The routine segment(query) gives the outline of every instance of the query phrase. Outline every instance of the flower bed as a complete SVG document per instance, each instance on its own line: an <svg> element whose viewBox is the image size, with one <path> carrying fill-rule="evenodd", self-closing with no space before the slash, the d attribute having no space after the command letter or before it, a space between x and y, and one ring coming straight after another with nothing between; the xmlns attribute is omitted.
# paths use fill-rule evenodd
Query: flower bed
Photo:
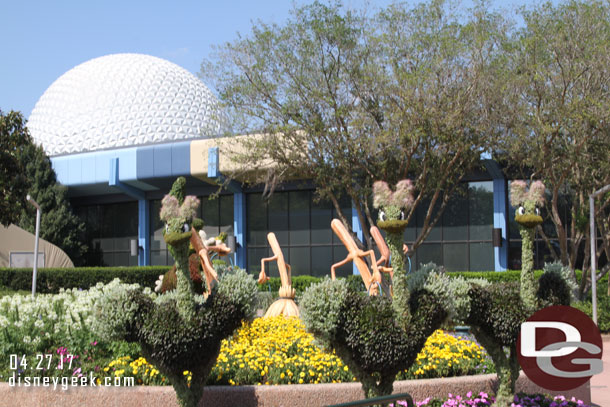
<svg viewBox="0 0 610 407"><path fill-rule="evenodd" d="M335 354L325 352L316 345L313 336L305 331L303 323L297 318L274 317L272 318L259 318L250 323L246 323L229 339L222 342L220 354L208 381L209 385L227 384L232 385L289 384L306 384L351 382L355 380L348 368ZM427 341L413 366L407 371L401 373L400 379L435 378L494 372L483 348L473 341L438 330ZM118 377L134 377L137 384L166 384L166 379L151 365L143 358L120 357L114 360L102 370L108 375Z"/></svg>

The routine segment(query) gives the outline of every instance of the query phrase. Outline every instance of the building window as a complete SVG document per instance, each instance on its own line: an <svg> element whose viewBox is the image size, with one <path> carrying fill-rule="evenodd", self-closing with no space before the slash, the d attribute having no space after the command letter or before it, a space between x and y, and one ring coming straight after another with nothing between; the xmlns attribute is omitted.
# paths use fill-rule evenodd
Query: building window
<svg viewBox="0 0 610 407"><path fill-rule="evenodd" d="M216 237L222 232L232 235L234 234L233 225L233 195L221 195L218 197L210 200L208 196L199 196L201 203L199 207L197 216L204 220L204 230L208 237ZM151 203L150 215L151 235L151 265L174 265L174 260L168 250L163 237L164 222L160 220L159 216L161 205L161 200L153 200Z"/></svg>
<svg viewBox="0 0 610 407"><path fill-rule="evenodd" d="M432 229L426 239L411 256L411 261L414 269L418 268L420 264L431 262L442 265L449 271L486 271L494 269L494 253L492 243L493 215L493 182L489 181L464 183L461 192L456 193L446 207L442 217ZM404 234L404 238L409 246L413 244L424 222L428 204L424 201L416 210L415 222L411 221Z"/></svg>
<svg viewBox="0 0 610 407"><path fill-rule="evenodd" d="M87 258L87 266L137 266L138 262L137 256L131 256L130 247L130 241L138 237L138 202L128 202L102 205L89 205L76 208L76 212L86 225L85 239L88 243L90 248Z"/></svg>
<svg viewBox="0 0 610 407"><path fill-rule="evenodd" d="M262 258L272 256L266 237L269 232L275 233L287 263L291 265L293 276L300 275L324 276L330 274L330 265L344 259L347 255L346 249L330 228L331 220L338 216L331 203L323 201L314 202L314 191L306 190L274 193L268 203L264 201L260 193L247 193L247 222L248 272L258 273L261 267L260 262ZM344 197L340 202L343 213L351 218L351 204L349 198ZM351 262L337 270L337 274L345 276L353 274ZM278 276L277 265L271 261L267 270L271 275Z"/></svg>

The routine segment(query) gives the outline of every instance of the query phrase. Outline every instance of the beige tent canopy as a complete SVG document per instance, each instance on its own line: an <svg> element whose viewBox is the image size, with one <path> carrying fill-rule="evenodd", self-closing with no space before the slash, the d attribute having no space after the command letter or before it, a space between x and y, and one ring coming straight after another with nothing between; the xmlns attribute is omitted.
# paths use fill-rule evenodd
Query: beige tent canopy
<svg viewBox="0 0 610 407"><path fill-rule="evenodd" d="M35 238L34 234L28 232L15 225L11 225L7 228L0 224L0 267L33 267L34 242ZM70 268L74 267L73 263L66 253L56 246L43 239L39 239L39 250L38 267L45 267Z"/></svg>

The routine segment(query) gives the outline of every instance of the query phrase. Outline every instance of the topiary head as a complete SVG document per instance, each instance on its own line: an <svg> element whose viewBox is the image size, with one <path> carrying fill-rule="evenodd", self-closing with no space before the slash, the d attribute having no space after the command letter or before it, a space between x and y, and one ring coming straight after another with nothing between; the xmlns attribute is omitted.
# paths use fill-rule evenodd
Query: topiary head
<svg viewBox="0 0 610 407"><path fill-rule="evenodd" d="M539 213L539 208L543 206L545 202L544 194L545 190L544 184L540 181L536 181L531 184L528 191L526 181L518 180L512 182L510 187L511 197L511 205L516 208L515 221L522 226L530 229L535 227L543 222L543 220Z"/></svg>
<svg viewBox="0 0 610 407"><path fill-rule="evenodd" d="M413 192L414 186L410 180L406 179L398 182L394 191L392 191L387 183L383 181L376 181L373 185L373 204L375 208L379 209L379 217L377 225L382 229L391 233L401 233L407 225L404 211L412 206L414 201L413 196Z"/></svg>
<svg viewBox="0 0 610 407"><path fill-rule="evenodd" d="M184 180L182 176L175 181L170 193L163 198L160 214L160 219L164 221L166 225L164 232L164 239L167 244L171 246L188 245L191 235L191 226L195 217L196 211L199 205L199 200L194 196L188 196L184 197Z"/></svg>

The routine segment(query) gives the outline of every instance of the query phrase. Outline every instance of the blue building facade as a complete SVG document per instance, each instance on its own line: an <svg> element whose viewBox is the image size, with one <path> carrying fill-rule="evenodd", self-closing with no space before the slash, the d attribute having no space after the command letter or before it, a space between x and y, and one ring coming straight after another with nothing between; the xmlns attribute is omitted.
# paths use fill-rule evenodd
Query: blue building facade
<svg viewBox="0 0 610 407"><path fill-rule="evenodd" d="M269 201L263 199L262 190L254 188L246 189L234 181L218 194L218 181L223 180L223 159L213 138L74 154L50 158L59 182L67 187L75 210L87 224L87 238L99 256L91 262L101 265L164 265L173 263L162 237L162 224L159 219L160 201L177 176L184 176L187 180L187 193L198 196L201 200L200 213L207 236L215 236L223 232L235 238L234 262L252 272L260 269L260 259L269 255L266 233L275 233L295 274L328 275L332 263L342 259L347 255L343 246L330 229L330 222L337 214L330 203L316 200L313 186L303 187L304 183L285 185L277 190ZM425 241L410 257L413 265L432 261L452 271L505 270L508 266L508 228L507 183L497 163L488 160L484 162L487 171L472 176L461 185L462 190L450 203L438 224L434 227ZM418 212L405 232L405 240L409 246L416 239L424 219L424 211ZM361 239L362 228L349 200L342 199L341 206L344 214L352 214L352 228ZM354 272L353 267L345 265L338 273L345 275ZM131 240L137 240L137 256L132 255ZM494 228L501 239L494 242Z"/></svg>

